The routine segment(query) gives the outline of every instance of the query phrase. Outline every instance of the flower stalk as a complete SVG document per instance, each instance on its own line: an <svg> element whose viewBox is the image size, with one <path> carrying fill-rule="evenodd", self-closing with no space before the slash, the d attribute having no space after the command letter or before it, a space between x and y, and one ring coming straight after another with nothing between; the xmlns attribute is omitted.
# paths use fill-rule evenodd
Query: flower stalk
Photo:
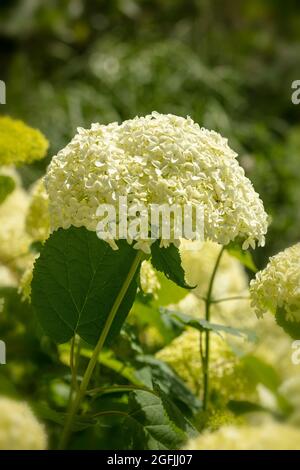
<svg viewBox="0 0 300 470"><path fill-rule="evenodd" d="M200 351L203 368L203 410L206 411L208 407L209 393L209 371L210 349L210 330L207 329L205 332L205 347L204 356L202 350L202 346L200 347ZM225 249L226 248L222 247L217 258L212 274L209 284L208 290L205 301L205 318L208 323L210 320L210 309L212 302L213 304L212 294L214 283L220 262Z"/></svg>
<svg viewBox="0 0 300 470"><path fill-rule="evenodd" d="M72 430L73 423L82 401L88 388L89 383L98 360L99 355L101 352L113 322L120 306L133 279L144 256L143 252L138 251L132 264L122 287L113 305L94 351L84 374L83 379L71 407L67 417L61 440L59 447L61 450L66 448L68 444Z"/></svg>

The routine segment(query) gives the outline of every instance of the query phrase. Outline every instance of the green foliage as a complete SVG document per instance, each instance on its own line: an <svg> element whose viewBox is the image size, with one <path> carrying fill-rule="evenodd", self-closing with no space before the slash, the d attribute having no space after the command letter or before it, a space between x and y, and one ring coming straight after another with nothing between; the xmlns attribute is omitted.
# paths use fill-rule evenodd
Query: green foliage
<svg viewBox="0 0 300 470"><path fill-rule="evenodd" d="M159 248L160 242L158 239L151 247L151 253L152 257L151 260L154 267L157 270L164 273L166 277L174 282L181 287L188 289L194 288L190 286L185 282L185 274L183 269L181 265L181 261L180 254L178 249L175 245L171 244L166 248Z"/></svg>
<svg viewBox="0 0 300 470"><path fill-rule="evenodd" d="M230 244L226 246L226 249L230 255L234 257L240 261L244 266L250 270L255 273L257 272L257 268L255 265L254 261L250 252L248 251L242 250L242 249L239 243L235 242L231 242Z"/></svg>
<svg viewBox="0 0 300 470"><path fill-rule="evenodd" d="M195 414L201 407L201 402L189 389L167 364L152 356L143 355L137 357L137 364L146 367L149 371L149 375L146 380L148 384L152 382L159 386L161 391L182 409L186 411L190 415Z"/></svg>
<svg viewBox="0 0 300 470"><path fill-rule="evenodd" d="M273 392L277 393L280 382L280 379L278 374L274 368L257 357L249 355L243 358L242 361L246 367L249 374L256 383L262 383L266 387Z"/></svg>
<svg viewBox="0 0 300 470"><path fill-rule="evenodd" d="M249 341L255 342L256 338L255 333L249 330L236 328L225 325L216 324L208 321L204 319L198 319L180 312L169 310L170 309L161 308L161 313L167 315L181 323L184 327L188 326L196 329L201 332L208 330L213 332L221 336L223 332L223 334L227 334L239 337L243 337Z"/></svg>
<svg viewBox="0 0 300 470"><path fill-rule="evenodd" d="M14 180L10 176L2 175L0 173L0 205L3 201L4 202L8 195L12 193L15 188L15 184Z"/></svg>
<svg viewBox="0 0 300 470"><path fill-rule="evenodd" d="M90 232L83 228L71 228L67 230L59 229L47 240L35 265L32 286L32 305L45 332L56 342L62 343L67 341L77 334L90 344L96 344L116 297L120 290L136 255L136 251L124 241L119 242L119 250L113 251L107 243L99 239L94 232ZM119 331L133 303L137 287L135 278L131 284L121 304L108 338L110 341Z"/></svg>
<svg viewBox="0 0 300 470"><path fill-rule="evenodd" d="M295 321L287 320L286 317L286 312L284 308L278 308L276 313L275 315L276 321L279 326L283 328L283 329L291 338L295 339L299 339L300 337L300 323Z"/></svg>
<svg viewBox="0 0 300 470"><path fill-rule="evenodd" d="M58 412L54 410L49 407L44 403L32 403L32 407L39 418L48 422L49 421L63 426L65 422L66 418L66 413ZM73 432L79 432L89 427L94 426L96 422L95 418L83 416L84 417L76 417L73 424L73 429L72 427Z"/></svg>
<svg viewBox="0 0 300 470"><path fill-rule="evenodd" d="M195 437L198 433L176 406L172 404L159 388L156 388L155 393L151 393L144 391L138 391L132 392L129 398L129 411L126 424L133 432L132 434L133 438L132 447L136 449L150 449L157 450L174 449L178 448L185 443L188 437Z"/></svg>

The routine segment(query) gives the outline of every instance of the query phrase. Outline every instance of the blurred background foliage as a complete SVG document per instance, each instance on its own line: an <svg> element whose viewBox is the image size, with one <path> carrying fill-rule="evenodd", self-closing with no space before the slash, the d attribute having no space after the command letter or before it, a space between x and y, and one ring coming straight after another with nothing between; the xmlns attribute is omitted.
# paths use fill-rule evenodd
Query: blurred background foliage
<svg viewBox="0 0 300 470"><path fill-rule="evenodd" d="M202 0L60 0L2 0L0 4L0 46L1 78L7 82L7 105L0 110L42 129L51 142L49 158L69 141L78 126L88 126L95 121L106 123L145 114L154 110L190 116L201 125L220 131L240 155L240 161L260 194L272 219L266 248L255 253L258 266L264 265L266 257L299 240L300 218L300 175L299 170L300 138L299 108L291 103L291 83L299 78L300 34L300 14L297 0L278 1ZM43 172L46 165L45 161L22 170L25 185L29 184Z"/></svg>

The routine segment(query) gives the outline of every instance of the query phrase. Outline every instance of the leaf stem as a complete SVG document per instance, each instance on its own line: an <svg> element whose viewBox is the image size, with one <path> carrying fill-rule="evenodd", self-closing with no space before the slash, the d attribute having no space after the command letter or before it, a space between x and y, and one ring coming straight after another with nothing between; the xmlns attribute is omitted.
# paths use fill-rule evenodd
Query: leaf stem
<svg viewBox="0 0 300 470"><path fill-rule="evenodd" d="M97 344L94 350L84 375L80 386L66 420L59 448L63 449L67 446L72 430L73 422L82 400L86 392L93 372L98 360L99 355L102 349L115 317L128 289L143 258L144 254L140 251L138 251L131 266L123 285L119 292L108 316L105 324Z"/></svg>
<svg viewBox="0 0 300 470"><path fill-rule="evenodd" d="M210 330L207 329L205 332L205 353L203 363L203 410L206 411L208 406L209 388L209 370L210 348ZM226 248L222 247L217 258L212 274L209 284L207 295L205 301L205 318L208 323L210 320L210 307L213 302L212 299L212 293L215 279L220 262L225 249Z"/></svg>

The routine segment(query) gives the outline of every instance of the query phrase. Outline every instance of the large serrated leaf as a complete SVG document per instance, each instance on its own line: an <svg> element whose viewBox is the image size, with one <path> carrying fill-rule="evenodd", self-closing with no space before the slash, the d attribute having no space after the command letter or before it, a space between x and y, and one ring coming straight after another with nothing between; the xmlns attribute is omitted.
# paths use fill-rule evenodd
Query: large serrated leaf
<svg viewBox="0 0 300 470"><path fill-rule="evenodd" d="M140 364L151 367L151 371L152 381L159 386L161 391L167 395L175 403L181 408L184 407L192 414L198 411L201 407L201 402L191 391L176 373L172 369L168 364L150 355L144 355L140 356L137 356L136 360Z"/></svg>
<svg viewBox="0 0 300 470"><path fill-rule="evenodd" d="M151 253L152 257L151 261L155 269L159 271L164 273L166 277L174 282L179 286L188 289L192 289L196 286L190 286L186 283L185 278L185 274L181 264L181 259L180 254L178 248L174 244L170 244L168 248L160 248L160 242L158 239L151 247Z"/></svg>
<svg viewBox="0 0 300 470"><path fill-rule="evenodd" d="M116 298L127 276L137 252L123 240L118 242L119 250L114 251L105 241L99 239L96 234L83 228L72 227L67 230L60 229L52 234L43 247L40 255L35 264L32 285L32 304L39 320L47 335L59 343L66 342L76 334L92 345L96 344L102 330ZM110 331L109 341L118 333L133 303L137 287L136 278L134 278L121 304Z"/></svg>
<svg viewBox="0 0 300 470"><path fill-rule="evenodd" d="M156 393L152 393L145 391L135 391L130 394L129 405L129 413L127 422L133 426L133 444L134 448L155 450L166 449L176 449L181 447L189 437L197 436L197 432L190 422L186 419L178 408L157 388Z"/></svg>

